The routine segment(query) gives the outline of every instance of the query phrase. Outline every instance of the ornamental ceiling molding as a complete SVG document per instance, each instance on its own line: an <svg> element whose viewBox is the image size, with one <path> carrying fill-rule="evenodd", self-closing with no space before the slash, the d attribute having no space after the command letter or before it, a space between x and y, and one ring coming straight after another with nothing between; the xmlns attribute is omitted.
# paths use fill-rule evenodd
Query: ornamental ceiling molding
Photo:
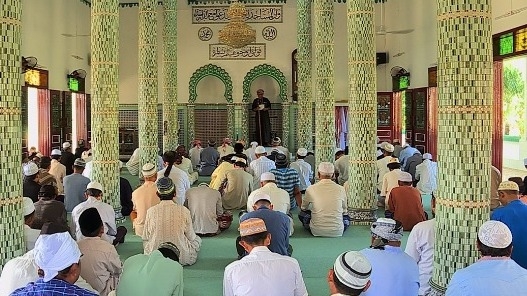
<svg viewBox="0 0 527 296"><path fill-rule="evenodd" d="M230 4L230 0L187 0L189 5L200 5L221 4ZM288 0L239 0L239 2L247 4L258 3L266 3L270 4L277 3L281 3L285 4ZM119 7L124 8L136 7L139 6L139 2L128 2L126 3L119 3ZM91 7L91 0L79 0L84 4ZM382 3L387 2L387 0L372 0L376 3ZM346 3L346 0L335 0L336 3ZM162 1L158 1L158 5L162 5L163 3Z"/></svg>

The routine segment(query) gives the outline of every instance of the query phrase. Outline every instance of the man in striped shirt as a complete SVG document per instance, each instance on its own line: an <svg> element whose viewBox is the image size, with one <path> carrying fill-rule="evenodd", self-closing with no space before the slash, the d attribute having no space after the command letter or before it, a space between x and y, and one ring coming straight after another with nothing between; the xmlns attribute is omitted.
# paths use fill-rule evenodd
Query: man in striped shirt
<svg viewBox="0 0 527 296"><path fill-rule="evenodd" d="M277 187L283 189L289 193L290 201L290 208L293 209L300 205L302 200L302 195L300 189L300 179L298 173L295 169L288 168L288 164L287 157L283 154L277 154L275 162L276 164L276 169L272 169L270 172L274 174L275 176Z"/></svg>
<svg viewBox="0 0 527 296"><path fill-rule="evenodd" d="M254 180L253 189L257 189L260 188L260 178L262 174L276 168L275 164L273 161L266 157L266 149L262 146L258 146L255 150L255 154L257 158L250 163L250 168L252 176L253 174Z"/></svg>

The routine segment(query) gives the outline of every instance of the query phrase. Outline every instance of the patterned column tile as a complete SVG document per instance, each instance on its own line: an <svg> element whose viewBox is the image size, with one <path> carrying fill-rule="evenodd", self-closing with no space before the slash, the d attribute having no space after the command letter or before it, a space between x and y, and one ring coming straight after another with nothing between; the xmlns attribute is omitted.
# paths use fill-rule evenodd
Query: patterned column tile
<svg viewBox="0 0 527 296"><path fill-rule="evenodd" d="M312 127L313 123L312 110L312 60L311 51L312 45L311 22L312 0L297 0L297 53L296 57L298 64L298 110L297 139L298 147L303 147L309 150L313 150Z"/></svg>
<svg viewBox="0 0 527 296"><path fill-rule="evenodd" d="M163 111L164 131L164 151L177 148L178 143L178 127L177 108L178 104L177 95L177 0L163 0L164 14L164 52L163 50L164 70L163 84L164 92Z"/></svg>

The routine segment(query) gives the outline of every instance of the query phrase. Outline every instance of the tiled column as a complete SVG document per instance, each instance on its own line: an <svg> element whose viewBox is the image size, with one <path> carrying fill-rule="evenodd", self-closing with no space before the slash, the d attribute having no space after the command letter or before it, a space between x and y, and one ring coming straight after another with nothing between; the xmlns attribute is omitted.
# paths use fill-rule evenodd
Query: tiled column
<svg viewBox="0 0 527 296"><path fill-rule="evenodd" d="M141 162L140 166L148 162L157 163L158 147L157 139L158 129L157 114L158 92L157 84L158 80L157 61L157 33L156 29L157 25L157 18L156 13L157 5L157 0L139 0L139 91L138 95L139 105L139 144L141 155Z"/></svg>
<svg viewBox="0 0 527 296"><path fill-rule="evenodd" d="M232 139L235 139L235 128L236 124L235 117L235 107L233 103L227 103L227 110L228 114L227 123L227 127L228 131L227 132L227 136Z"/></svg>
<svg viewBox="0 0 527 296"><path fill-rule="evenodd" d="M4 0L0 9L0 31L2 38L0 38L0 122L0 171L2 183L0 187L0 270L9 259L20 255L25 252L22 212L22 181L20 168L21 160L22 139L21 128L21 83L20 79L21 55L20 51L21 35L21 20L22 0Z"/></svg>
<svg viewBox="0 0 527 296"><path fill-rule="evenodd" d="M315 142L315 149L316 163L327 161L334 162L335 138L335 107L334 84L334 27L333 6L334 0L316 0L314 6L314 24L315 42L314 58L315 68L315 106L316 110L315 125L315 131L316 135Z"/></svg>
<svg viewBox="0 0 527 296"><path fill-rule="evenodd" d="M93 0L91 8L91 51L92 55L91 72L91 116L92 124L93 168L92 179L101 183L104 189L103 199L115 209L117 217L122 217L120 211L119 160L119 149L118 145L119 133L119 123L118 119L119 107L118 101L119 67L119 0Z"/></svg>
<svg viewBox="0 0 527 296"><path fill-rule="evenodd" d="M194 118L195 114L194 113L195 105L193 104L189 104L188 103L187 108L188 132L188 136L189 142L192 142L194 139L195 135L195 122ZM207 139L200 139L204 144L206 142L203 142L209 140Z"/></svg>
<svg viewBox="0 0 527 296"><path fill-rule="evenodd" d="M164 86L163 117L165 130L164 131L164 151L175 149L179 143L178 142L178 125L177 102L177 0L163 0L164 12L164 33L163 37L164 43L164 49L163 53L164 61L164 75L163 80Z"/></svg>
<svg viewBox="0 0 527 296"><path fill-rule="evenodd" d="M289 142L290 124L289 116L290 114L290 102L286 101L282 103L282 141L283 145L287 145L287 147L291 147Z"/></svg>
<svg viewBox="0 0 527 296"><path fill-rule="evenodd" d="M348 119L350 128L348 135L349 151L355 151L350 156L349 179L354 181L349 183L348 200L348 208L352 221L357 224L369 224L377 218L375 213L376 205L376 140L377 118L376 73L376 67L374 13L374 2L370 0L347 0L348 50L348 71L349 77L348 98Z"/></svg>
<svg viewBox="0 0 527 296"><path fill-rule="evenodd" d="M439 167L436 218L436 237L434 255L434 270L431 282L434 295L442 295L454 271L476 262L478 255L475 243L479 226L489 218L489 206L492 121L492 83L491 0L454 0L450 1L438 1L438 112L438 159Z"/></svg>
<svg viewBox="0 0 527 296"><path fill-rule="evenodd" d="M297 50L296 59L298 63L297 81L298 89L298 110L297 139L298 147L303 147L309 150L313 149L312 132L312 126L313 122L312 111L312 71L311 50L312 46L311 23L311 16L312 0L297 0Z"/></svg>

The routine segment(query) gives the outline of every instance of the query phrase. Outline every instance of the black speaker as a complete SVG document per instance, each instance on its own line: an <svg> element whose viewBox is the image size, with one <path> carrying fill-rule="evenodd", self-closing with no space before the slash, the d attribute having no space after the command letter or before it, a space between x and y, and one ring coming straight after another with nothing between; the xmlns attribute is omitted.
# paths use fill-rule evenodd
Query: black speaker
<svg viewBox="0 0 527 296"><path fill-rule="evenodd" d="M387 52L380 52L376 53L376 65L385 64L387 64L389 61L389 56Z"/></svg>

